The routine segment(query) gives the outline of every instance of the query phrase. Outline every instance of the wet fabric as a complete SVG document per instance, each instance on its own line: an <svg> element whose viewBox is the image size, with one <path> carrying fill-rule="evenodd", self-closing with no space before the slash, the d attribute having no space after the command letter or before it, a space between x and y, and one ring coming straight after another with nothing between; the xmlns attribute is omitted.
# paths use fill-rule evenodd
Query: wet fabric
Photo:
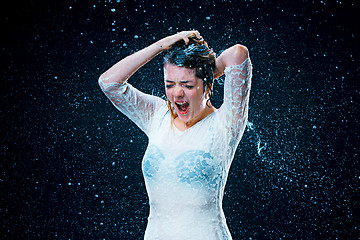
<svg viewBox="0 0 360 240"><path fill-rule="evenodd" d="M244 131L248 116L248 107L252 73L252 66L249 57L240 65L229 66L225 70L224 101L220 108L185 131L178 130L171 122L171 116L167 108L166 101L158 97L142 93L128 83L122 84L116 84L100 82L101 88L114 105L118 109L135 123L149 138L148 146L142 161L142 169L149 198L150 210L147 228L145 234L145 239L207 239L211 240L215 239L228 240L232 238L227 226L222 207L222 201L226 182L233 157Z"/></svg>

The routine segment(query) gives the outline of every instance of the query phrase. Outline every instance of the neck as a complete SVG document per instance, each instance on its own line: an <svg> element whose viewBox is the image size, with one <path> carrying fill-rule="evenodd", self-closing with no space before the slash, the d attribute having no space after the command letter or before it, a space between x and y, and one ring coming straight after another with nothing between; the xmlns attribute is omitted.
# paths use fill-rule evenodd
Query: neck
<svg viewBox="0 0 360 240"><path fill-rule="evenodd" d="M207 104L201 113L193 119L187 122L183 122L185 129L189 128L195 125L195 124L203 119L212 113L216 110L215 107L212 106L210 102L209 107Z"/></svg>

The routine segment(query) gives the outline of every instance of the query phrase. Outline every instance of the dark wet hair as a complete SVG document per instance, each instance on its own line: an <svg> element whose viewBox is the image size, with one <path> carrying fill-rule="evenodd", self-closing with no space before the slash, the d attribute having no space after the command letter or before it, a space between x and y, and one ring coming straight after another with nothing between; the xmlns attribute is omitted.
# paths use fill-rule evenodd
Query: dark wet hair
<svg viewBox="0 0 360 240"><path fill-rule="evenodd" d="M209 99L210 99L212 91L214 80L214 74L216 55L208 46L206 42L202 39L200 40L196 38L190 38L188 43L186 46L185 41L181 40L174 44L167 52L164 58L164 65L169 63L175 65L192 69L195 69L195 76L199 78L203 81L204 87L204 91L209 90Z"/></svg>

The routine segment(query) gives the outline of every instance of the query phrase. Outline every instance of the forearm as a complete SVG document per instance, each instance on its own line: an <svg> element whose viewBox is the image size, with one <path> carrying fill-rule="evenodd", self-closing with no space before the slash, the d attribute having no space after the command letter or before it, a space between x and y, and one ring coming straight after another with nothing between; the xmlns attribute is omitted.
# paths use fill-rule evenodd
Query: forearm
<svg viewBox="0 0 360 240"><path fill-rule="evenodd" d="M224 87L224 102L222 106L222 110L226 112L229 125L232 133L235 138L240 139L245 128L248 116L249 97L250 93L252 73L252 65L249 56L248 50L244 46L236 45L230 48L230 51L224 51L220 59L219 64L222 68L221 70L226 69Z"/></svg>
<svg viewBox="0 0 360 240"><path fill-rule="evenodd" d="M99 81L106 83L124 83L140 68L164 50L168 50L173 44L180 40L184 40L187 44L189 37L194 37L201 38L200 34L196 31L184 31L164 38L137 52L131 55L126 57L114 65L100 76Z"/></svg>
<svg viewBox="0 0 360 240"><path fill-rule="evenodd" d="M158 42L156 42L145 48L133 54L126 57L114 65L100 76L99 81L106 83L125 83L136 71L153 58L157 55L163 51L163 49Z"/></svg>

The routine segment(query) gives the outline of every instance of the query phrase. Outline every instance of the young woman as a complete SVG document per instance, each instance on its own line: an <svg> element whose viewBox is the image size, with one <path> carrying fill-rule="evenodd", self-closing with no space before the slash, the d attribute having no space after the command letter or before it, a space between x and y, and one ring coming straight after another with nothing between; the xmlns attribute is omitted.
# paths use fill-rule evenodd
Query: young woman
<svg viewBox="0 0 360 240"><path fill-rule="evenodd" d="M117 108L134 122L149 137L149 143L142 162L142 169L150 204L150 212L144 239L168 240L183 239L216 239L227 240L232 239L228 229L222 207L222 200L229 169L236 149L244 131L247 122L249 97L252 72L252 67L247 48L238 44L227 49L217 58L197 31L184 31L165 38L123 59L100 76L99 83L105 94ZM167 101L155 96L142 93L126 82L142 66L163 51L167 52L164 63L164 78ZM224 101L219 109L215 109L210 103L214 78L221 77L225 72ZM149 83L154 80L149 78Z"/></svg>

